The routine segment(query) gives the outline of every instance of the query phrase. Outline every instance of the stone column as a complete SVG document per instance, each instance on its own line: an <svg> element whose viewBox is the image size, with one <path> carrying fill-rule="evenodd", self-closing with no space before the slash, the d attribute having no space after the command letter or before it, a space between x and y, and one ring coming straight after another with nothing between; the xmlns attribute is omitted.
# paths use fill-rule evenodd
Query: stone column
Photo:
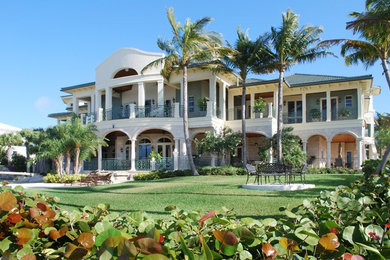
<svg viewBox="0 0 390 260"><path fill-rule="evenodd" d="M326 107L327 105L326 114L327 112L326 117L326 121L329 122L331 121L331 99L330 90L327 90L326 93Z"/></svg>
<svg viewBox="0 0 390 260"><path fill-rule="evenodd" d="M95 91L95 109L96 117L96 121L99 122L102 120L100 112L102 108L101 101L101 92L99 91Z"/></svg>
<svg viewBox="0 0 390 260"><path fill-rule="evenodd" d="M95 97L96 99L95 94L94 94L89 98L91 98L90 107L90 113L94 113L96 111L95 106L96 108L95 102L96 104Z"/></svg>
<svg viewBox="0 0 390 260"><path fill-rule="evenodd" d="M231 93L229 93L228 98L228 120L235 120L234 113L234 95Z"/></svg>
<svg viewBox="0 0 390 260"><path fill-rule="evenodd" d="M187 149L185 141L185 139L181 139L180 141L181 145L181 155L182 157L187 156Z"/></svg>
<svg viewBox="0 0 390 260"><path fill-rule="evenodd" d="M358 119L362 119L363 114L362 112L362 107L363 109L362 100L363 102L364 98L362 98L361 88L359 86L357 89L357 117Z"/></svg>
<svg viewBox="0 0 390 260"><path fill-rule="evenodd" d="M303 152L307 153L307 141L302 141L303 147Z"/></svg>
<svg viewBox="0 0 390 260"><path fill-rule="evenodd" d="M99 145L98 150L98 169L99 171L102 170L102 145Z"/></svg>
<svg viewBox="0 0 390 260"><path fill-rule="evenodd" d="M227 103L226 96L226 83L222 82L220 89L220 104L221 120L222 118L225 122L226 120L226 101Z"/></svg>
<svg viewBox="0 0 390 260"><path fill-rule="evenodd" d="M179 139L174 139L175 143L174 152L173 150L174 164L174 170L178 170L179 168L179 154L178 150L179 146Z"/></svg>
<svg viewBox="0 0 390 260"><path fill-rule="evenodd" d="M362 139L356 139L357 149L357 165L358 163L357 167L356 165L357 169L360 169L363 162L363 152L364 150L362 149L363 143Z"/></svg>
<svg viewBox="0 0 390 260"><path fill-rule="evenodd" d="M306 108L307 110L306 105L306 94L304 90L302 93L302 123L306 123Z"/></svg>
<svg viewBox="0 0 390 260"><path fill-rule="evenodd" d="M250 113L251 111L250 118L252 119L256 118L255 117L254 109L255 99L254 93L250 93L250 108L251 106Z"/></svg>
<svg viewBox="0 0 390 260"><path fill-rule="evenodd" d="M159 116L163 116L164 108L164 84L163 80L158 80L157 83L157 102L159 114Z"/></svg>
<svg viewBox="0 0 390 260"><path fill-rule="evenodd" d="M269 154L268 161L269 163L273 163L273 150L271 146L269 149Z"/></svg>
<svg viewBox="0 0 390 260"><path fill-rule="evenodd" d="M78 114L79 110L79 106L78 103L79 101L77 97L73 96L72 98L73 106L73 113Z"/></svg>
<svg viewBox="0 0 390 260"><path fill-rule="evenodd" d="M136 157L136 139L131 139L131 169L129 170L134 171L136 171L135 163Z"/></svg>
<svg viewBox="0 0 390 260"><path fill-rule="evenodd" d="M138 104L136 104L140 107L144 107L145 105L145 93L144 82L138 82Z"/></svg>
<svg viewBox="0 0 390 260"><path fill-rule="evenodd" d="M329 167L330 169L331 165L331 141L327 141L327 167Z"/></svg>
<svg viewBox="0 0 390 260"><path fill-rule="evenodd" d="M108 87L105 90L105 119L108 120L112 120L112 89Z"/></svg>
<svg viewBox="0 0 390 260"><path fill-rule="evenodd" d="M211 105L211 116L216 116L216 77L213 75L209 80L209 97Z"/></svg>
<svg viewBox="0 0 390 260"><path fill-rule="evenodd" d="M267 104L268 106L268 118L272 118L273 116L273 105L271 102Z"/></svg>
<svg viewBox="0 0 390 260"><path fill-rule="evenodd" d="M129 107L129 118L135 118L135 104L130 104Z"/></svg>
<svg viewBox="0 0 390 260"><path fill-rule="evenodd" d="M174 116L175 118L179 118L180 116L180 103L176 102L175 104L174 102Z"/></svg>

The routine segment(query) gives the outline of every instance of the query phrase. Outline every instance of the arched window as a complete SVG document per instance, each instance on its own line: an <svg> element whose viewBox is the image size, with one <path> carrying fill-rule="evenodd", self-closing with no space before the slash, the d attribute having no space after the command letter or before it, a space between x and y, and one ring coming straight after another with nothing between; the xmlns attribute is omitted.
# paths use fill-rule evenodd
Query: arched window
<svg viewBox="0 0 390 260"><path fill-rule="evenodd" d="M138 75L137 71L131 68L127 68L123 69L119 71L115 74L113 78L118 78L130 76Z"/></svg>
<svg viewBox="0 0 390 260"><path fill-rule="evenodd" d="M139 143L140 144L149 144L152 142L148 139L144 138L145 139L141 139Z"/></svg>
<svg viewBox="0 0 390 260"><path fill-rule="evenodd" d="M171 143L171 140L168 138L160 138L158 141L158 143Z"/></svg>

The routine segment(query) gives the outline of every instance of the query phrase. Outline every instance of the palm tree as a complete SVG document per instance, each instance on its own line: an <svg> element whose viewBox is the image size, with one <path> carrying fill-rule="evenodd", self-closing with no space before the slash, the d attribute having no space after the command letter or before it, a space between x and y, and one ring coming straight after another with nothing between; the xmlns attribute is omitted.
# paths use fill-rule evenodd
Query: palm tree
<svg viewBox="0 0 390 260"><path fill-rule="evenodd" d="M354 33L359 33L363 40L341 39L330 40L322 42L321 44L332 45L342 44L341 50L341 54L345 59L346 65L358 64L360 62L364 64L366 68L374 65L378 61L380 61L389 89L390 87L390 74L388 65L390 52L390 38L388 37L390 33L390 26L381 24L382 23L359 22L357 26L348 28L354 29ZM357 19L348 23L351 24L365 16L368 16L373 13L383 13L387 10L390 10L390 5L389 1L371 0L366 1L370 4L377 3L377 5L371 5L374 9L370 9L365 13L360 13L354 12L350 14L353 17ZM377 169L377 173L380 174L383 170L390 155L390 145L386 150L383 156L380 164Z"/></svg>
<svg viewBox="0 0 390 260"><path fill-rule="evenodd" d="M269 69L265 66L267 63L269 58L266 41L264 37L261 37L255 41L251 41L248 34L248 31L243 32L239 27L237 33L238 38L235 43L233 47L229 44L227 45L235 51L231 54L233 55L226 56L224 60L227 66L234 70L238 70L238 74L240 75L242 82L242 95L241 106L242 128L242 161L245 166L247 162L246 125L245 111L246 107L245 105L246 99L246 81L248 74L256 72L257 73L263 73Z"/></svg>
<svg viewBox="0 0 390 260"><path fill-rule="evenodd" d="M366 11L361 13L355 12L349 14L357 19L347 22L346 29L353 29L353 32L364 31L367 26L374 26L378 27L379 26L388 27L390 22L390 0L366 0Z"/></svg>
<svg viewBox="0 0 390 260"><path fill-rule="evenodd" d="M31 129L23 129L20 133L20 134L23 139L23 145L25 146L26 150L27 169L27 172L30 172L30 168L31 164L30 160L30 156L32 152L32 147L34 143L39 137L39 131L38 131Z"/></svg>
<svg viewBox="0 0 390 260"><path fill-rule="evenodd" d="M183 75L183 94L184 98L183 105L183 126L188 159L190 167L194 175L199 175L195 167L192 156L191 141L189 136L188 117L188 69L190 65L197 64L199 68L210 68L212 62L215 66L215 60L221 55L227 53L228 48L222 47L222 41L220 35L214 32L205 32L205 27L212 19L208 17L204 17L192 23L188 18L183 26L175 20L173 8L167 8L167 15L173 34L172 40L167 40L157 39L157 46L166 53L165 57L156 60L147 65L142 71L143 72L152 66L157 66L163 64L163 68L161 74L168 80L173 72L177 72L182 71Z"/></svg>
<svg viewBox="0 0 390 260"><path fill-rule="evenodd" d="M279 72L278 96L277 101L277 161L282 163L282 130L283 92L284 73L294 65L299 63L312 62L318 58L332 53L326 51L326 45L319 46L315 44L320 42L319 36L323 30L319 27L307 25L301 28L299 26L298 15L289 10L287 12L282 14L282 26L278 28L272 27L269 37L272 48L271 53L272 60L269 65L269 69Z"/></svg>
<svg viewBox="0 0 390 260"><path fill-rule="evenodd" d="M22 138L20 134L21 133L8 133L0 135L0 146L6 147L6 153L7 155L8 167L11 163L12 153L12 146L14 146L21 145L23 142Z"/></svg>

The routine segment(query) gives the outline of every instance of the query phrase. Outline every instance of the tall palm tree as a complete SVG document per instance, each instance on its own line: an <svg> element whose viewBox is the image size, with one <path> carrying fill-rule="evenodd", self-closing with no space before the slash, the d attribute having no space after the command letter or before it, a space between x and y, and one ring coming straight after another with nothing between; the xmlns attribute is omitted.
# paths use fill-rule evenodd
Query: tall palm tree
<svg viewBox="0 0 390 260"><path fill-rule="evenodd" d="M373 23L364 21L364 17L368 17L372 14L382 14L383 19L389 19L389 15L383 15L387 12L390 12L390 1L380 0L367 0L369 10L365 13L354 12L349 15L356 19L346 24L357 24L356 26L347 28L353 29L354 33L358 33L363 40L339 39L324 41L323 44L331 44L335 45L342 44L341 50L341 54L345 59L346 65L356 64L360 62L364 64L366 68L374 65L378 61L380 61L389 89L390 89L390 74L388 65L390 52L390 26L382 23ZM386 150L383 156L380 164L377 169L377 173L380 174L383 170L390 156L390 145ZM355 22L360 20L360 22Z"/></svg>
<svg viewBox="0 0 390 260"><path fill-rule="evenodd" d="M0 135L0 146L2 146L6 148L6 152L7 156L8 166L11 164L12 154L12 146L14 146L21 145L23 142L22 138L20 134L21 133L8 133Z"/></svg>
<svg viewBox="0 0 390 260"><path fill-rule="evenodd" d="M31 129L23 129L20 133L20 134L23 139L23 145L25 146L26 150L27 169L27 172L30 172L30 168L31 164L30 160L30 156L32 152L32 147L34 143L39 137L39 131L38 131Z"/></svg>
<svg viewBox="0 0 390 260"><path fill-rule="evenodd" d="M173 72L177 72L181 71L183 76L183 94L184 98L183 105L183 126L188 159L190 167L194 175L199 175L195 167L192 156L191 141L189 136L188 117L188 67L193 64L198 64L200 68L207 68L211 66L210 62L214 61L221 55L226 53L228 49L223 47L220 35L214 32L205 32L205 27L212 19L208 17L204 17L192 23L188 18L183 26L175 20L173 8L167 8L167 16L172 30L173 36L171 40L167 40L157 39L157 46L166 53L165 57L156 60L147 65L142 72L152 66L157 66L163 64L163 68L161 74L168 80Z"/></svg>
<svg viewBox="0 0 390 260"><path fill-rule="evenodd" d="M307 25L301 28L299 26L298 15L289 10L287 12L282 14L282 25L278 28L272 27L269 35L271 46L271 54L272 60L269 65L269 68L275 71L279 72L279 82L278 86L277 111L277 161L282 163L282 126L283 120L282 116L283 106L283 91L284 73L294 65L299 63L312 62L318 58L323 57L331 53L326 51L326 45L319 46L316 44L320 42L319 36L323 30L319 27Z"/></svg>
<svg viewBox="0 0 390 260"><path fill-rule="evenodd" d="M251 41L249 37L248 31L243 32L238 26L237 33L238 38L233 47L229 44L227 45L235 51L230 55L225 57L224 60L227 66L232 69L237 71L241 78L242 92L241 106L242 128L242 160L244 167L247 162L247 153L246 130L246 120L245 116L246 114L245 110L246 96L246 80L249 73L263 73L269 70L266 65L269 59L269 51L268 51L265 37L261 37L255 41Z"/></svg>
<svg viewBox="0 0 390 260"><path fill-rule="evenodd" d="M374 25L375 26L381 26L388 27L390 24L390 0L366 0L366 11L361 13L355 12L349 14L357 19L347 22L346 29L353 29L354 32L363 31L365 30L365 27Z"/></svg>

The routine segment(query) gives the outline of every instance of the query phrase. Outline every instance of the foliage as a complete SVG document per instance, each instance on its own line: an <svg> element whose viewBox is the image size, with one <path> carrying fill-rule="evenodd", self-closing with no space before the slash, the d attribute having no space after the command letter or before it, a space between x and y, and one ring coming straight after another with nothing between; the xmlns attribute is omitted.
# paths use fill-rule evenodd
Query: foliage
<svg viewBox="0 0 390 260"><path fill-rule="evenodd" d="M269 158L269 154L271 146L271 140L264 136L263 136L259 138L258 143L258 152L259 158L261 162L268 162Z"/></svg>
<svg viewBox="0 0 390 260"><path fill-rule="evenodd" d="M65 175L61 177L59 174L54 174L48 173L43 179L45 183L75 183L80 182L81 179L87 176L87 174L75 174Z"/></svg>
<svg viewBox="0 0 390 260"><path fill-rule="evenodd" d="M191 171L187 170L181 170L169 171L164 169L162 170L158 170L147 173L139 173L134 176L134 180L154 180L167 178L187 176L192 176ZM204 167L198 167L197 169L200 175L237 175L245 175L246 171L242 167L224 166L206 166Z"/></svg>
<svg viewBox="0 0 390 260"><path fill-rule="evenodd" d="M22 155L20 155L15 152L12 154L12 158L11 162L10 167L12 167L13 171L22 172L26 172L27 163L26 159L27 158Z"/></svg>
<svg viewBox="0 0 390 260"><path fill-rule="evenodd" d="M20 133L16 132L17 133L7 133L0 135L0 149L2 150L6 150L7 160L7 164L9 167L12 159L12 155L11 148L13 146L17 146L21 145L23 141L21 136Z"/></svg>
<svg viewBox="0 0 390 260"><path fill-rule="evenodd" d="M40 194L28 196L20 186L13 189L6 187L0 188L0 224L2 239L0 243L0 252L3 256L24 259L55 259L59 258L76 259L219 259L331 259L340 258L349 259L353 256L357 259L389 259L389 214L388 209L390 193L387 175L380 178L376 177L364 182L358 182L349 187L340 186L334 191L325 191L314 201L303 200L303 204L291 210L281 208L283 217L278 220L272 218L258 219L247 217L238 220L232 211L226 208L211 211L207 213L200 210L187 212L172 206L166 207L166 211L170 212L170 216L160 219L153 219L141 212L121 213L114 212L110 213L108 205L100 204L94 208L86 206L78 211L69 212L60 209L56 203L56 199Z"/></svg>
<svg viewBox="0 0 390 260"><path fill-rule="evenodd" d="M199 111L206 111L207 109L207 104L208 98L204 97L205 98L198 98L197 101L199 109Z"/></svg>
<svg viewBox="0 0 390 260"><path fill-rule="evenodd" d="M339 113L340 116L345 117L349 117L351 115L351 111L346 108L343 108Z"/></svg>
<svg viewBox="0 0 390 260"><path fill-rule="evenodd" d="M381 161L381 159L372 159L368 160L365 160L363 164L362 165L362 170L364 174L365 178L372 177L370 176L376 175L377 171L377 169ZM383 171L382 170L382 174L386 171L390 171L390 162L388 161Z"/></svg>
<svg viewBox="0 0 390 260"><path fill-rule="evenodd" d="M386 147L390 146L390 114L386 113L381 114L377 113L376 119L375 132L375 138L376 146L379 152L379 155L382 156L382 151L386 149Z"/></svg>
<svg viewBox="0 0 390 260"><path fill-rule="evenodd" d="M305 163L306 159L306 155L301 148L300 144L299 143L299 137L294 135L292 132L294 128L290 127L284 127L282 133L282 142L283 146L282 147L283 157L284 163L292 165L297 167L302 165ZM273 150L277 153L276 147L277 145L277 135L272 136L272 142Z"/></svg>
<svg viewBox="0 0 390 260"><path fill-rule="evenodd" d="M162 155L156 151L152 151L149 155L150 160L151 158L155 158L156 160L160 160L162 159Z"/></svg>
<svg viewBox="0 0 390 260"><path fill-rule="evenodd" d="M306 170L306 174L360 174L363 173L359 170L352 169L348 168L343 168L340 167L336 168L307 168Z"/></svg>
<svg viewBox="0 0 390 260"><path fill-rule="evenodd" d="M255 100L254 105L254 112L257 113L263 113L265 110L267 104L260 96L259 98Z"/></svg>

